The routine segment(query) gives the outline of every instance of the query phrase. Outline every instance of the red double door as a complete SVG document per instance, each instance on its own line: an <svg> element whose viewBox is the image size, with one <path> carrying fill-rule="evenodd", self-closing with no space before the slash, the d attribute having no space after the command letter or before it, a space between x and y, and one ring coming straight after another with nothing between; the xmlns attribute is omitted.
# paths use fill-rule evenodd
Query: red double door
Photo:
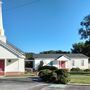
<svg viewBox="0 0 90 90"><path fill-rule="evenodd" d="M59 61L59 67L63 69L66 68L65 63L65 61Z"/></svg>
<svg viewBox="0 0 90 90"><path fill-rule="evenodd" d="M0 76L4 75L4 64L5 60L1 60L0 58Z"/></svg>

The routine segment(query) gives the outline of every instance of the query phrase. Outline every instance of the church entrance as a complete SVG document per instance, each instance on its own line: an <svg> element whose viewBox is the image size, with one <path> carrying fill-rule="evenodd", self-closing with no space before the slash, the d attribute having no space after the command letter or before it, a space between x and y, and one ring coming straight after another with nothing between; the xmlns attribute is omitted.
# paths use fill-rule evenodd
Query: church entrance
<svg viewBox="0 0 90 90"><path fill-rule="evenodd" d="M4 75L4 66L5 60L1 59L0 60L0 76Z"/></svg>

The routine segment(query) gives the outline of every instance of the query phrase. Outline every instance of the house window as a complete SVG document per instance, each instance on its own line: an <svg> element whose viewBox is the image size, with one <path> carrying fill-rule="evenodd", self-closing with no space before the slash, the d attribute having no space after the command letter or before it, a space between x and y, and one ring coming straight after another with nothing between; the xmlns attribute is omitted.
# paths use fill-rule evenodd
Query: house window
<svg viewBox="0 0 90 90"><path fill-rule="evenodd" d="M73 59L72 64L72 66L75 66L75 61Z"/></svg>
<svg viewBox="0 0 90 90"><path fill-rule="evenodd" d="M81 61L81 66L84 66L84 60Z"/></svg>

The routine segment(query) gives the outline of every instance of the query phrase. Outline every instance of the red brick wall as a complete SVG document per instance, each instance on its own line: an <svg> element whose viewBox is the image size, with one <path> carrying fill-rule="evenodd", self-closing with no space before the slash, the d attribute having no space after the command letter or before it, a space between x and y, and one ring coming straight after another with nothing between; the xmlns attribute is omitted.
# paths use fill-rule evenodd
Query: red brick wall
<svg viewBox="0 0 90 90"><path fill-rule="evenodd" d="M0 71L0 76L3 76L4 74L3 70L1 73Z"/></svg>

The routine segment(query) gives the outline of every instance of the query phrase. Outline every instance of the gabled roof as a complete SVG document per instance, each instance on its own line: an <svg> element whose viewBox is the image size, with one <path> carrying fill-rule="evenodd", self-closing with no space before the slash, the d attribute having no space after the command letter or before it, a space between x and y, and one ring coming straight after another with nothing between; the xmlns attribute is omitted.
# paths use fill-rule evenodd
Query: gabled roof
<svg viewBox="0 0 90 90"><path fill-rule="evenodd" d="M34 54L33 57L36 58L52 58L56 59L62 56L65 56L69 58L88 58L86 55L82 54L78 53L80 54Z"/></svg>
<svg viewBox="0 0 90 90"><path fill-rule="evenodd" d="M19 49L17 48L13 45L8 42L5 43L0 40L0 46L4 47L5 48L9 51L18 56L19 57L25 57L24 52L23 52Z"/></svg>

